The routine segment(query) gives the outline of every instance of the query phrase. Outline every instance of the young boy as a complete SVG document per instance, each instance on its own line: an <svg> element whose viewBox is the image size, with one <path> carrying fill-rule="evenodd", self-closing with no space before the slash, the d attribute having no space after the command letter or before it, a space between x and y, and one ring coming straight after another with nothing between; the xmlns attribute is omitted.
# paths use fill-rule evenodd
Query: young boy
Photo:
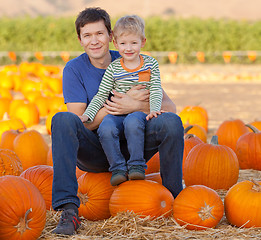
<svg viewBox="0 0 261 240"><path fill-rule="evenodd" d="M116 23L113 32L114 40L114 44L121 56L109 65L100 84L98 92L91 101L81 118L82 122L92 122L97 113L114 90L121 93L126 93L132 86L140 84L145 85L150 92L150 112L147 116L144 112L135 112L125 115L110 115L105 116L97 131L101 143L110 165L109 169L112 173L111 182L113 186L118 185L127 180L141 180L145 178L145 171L146 165L144 157L144 137L146 122L157 115L161 114L162 92L158 62L152 57L140 54L141 47L144 47L146 40L144 30L145 25L143 20L139 17L135 15L121 17ZM126 164L125 159L121 152L120 145L120 140L124 134L127 141L130 157Z"/></svg>

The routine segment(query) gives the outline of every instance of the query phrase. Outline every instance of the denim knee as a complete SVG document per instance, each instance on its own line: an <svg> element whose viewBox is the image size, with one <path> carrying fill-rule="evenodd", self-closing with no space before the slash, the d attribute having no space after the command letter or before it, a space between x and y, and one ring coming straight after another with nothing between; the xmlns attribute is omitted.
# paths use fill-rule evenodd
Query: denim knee
<svg viewBox="0 0 261 240"><path fill-rule="evenodd" d="M146 114L142 112L133 112L135 113L128 114L124 120L123 123L125 131L134 131L139 127L140 127L144 128L146 123Z"/></svg>
<svg viewBox="0 0 261 240"><path fill-rule="evenodd" d="M116 125L113 118L112 118L107 115L103 120L99 126L98 130L97 131L99 138L105 138L119 135L119 130Z"/></svg>

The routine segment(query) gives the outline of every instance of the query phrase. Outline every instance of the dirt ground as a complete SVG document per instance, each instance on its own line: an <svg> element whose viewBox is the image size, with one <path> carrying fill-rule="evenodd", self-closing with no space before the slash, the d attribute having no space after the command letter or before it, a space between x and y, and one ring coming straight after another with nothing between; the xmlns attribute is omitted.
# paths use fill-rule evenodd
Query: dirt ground
<svg viewBox="0 0 261 240"><path fill-rule="evenodd" d="M241 119L243 122L248 123L261 118L261 98L260 94L261 86L261 69L259 65L205 65L200 65L185 66L179 65L166 65L160 66L163 87L167 94L176 104L178 114L186 105L199 105L203 107L207 110L209 117L209 126L210 132L214 132L223 121L231 119Z"/></svg>

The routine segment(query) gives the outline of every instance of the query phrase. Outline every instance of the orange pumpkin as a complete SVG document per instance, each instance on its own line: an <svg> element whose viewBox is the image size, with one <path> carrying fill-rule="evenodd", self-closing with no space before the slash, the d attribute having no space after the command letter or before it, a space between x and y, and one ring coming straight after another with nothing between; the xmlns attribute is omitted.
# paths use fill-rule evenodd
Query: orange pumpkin
<svg viewBox="0 0 261 240"><path fill-rule="evenodd" d="M8 113L9 109L9 107L11 100L7 98L1 98L0 96L0 121L4 116L4 114Z"/></svg>
<svg viewBox="0 0 261 240"><path fill-rule="evenodd" d="M113 191L114 187L110 183L111 173L107 172L101 173L96 173L86 172L78 178L78 196L81 203L79 209L79 215L89 220L100 220L109 218L111 215L109 209L109 201Z"/></svg>
<svg viewBox="0 0 261 240"><path fill-rule="evenodd" d="M42 135L42 134L35 130L26 130L17 136L14 141L14 150L15 152L18 156L22 163L23 169L25 170L30 167L37 165L46 165L47 158L47 154L49 150L49 147Z"/></svg>
<svg viewBox="0 0 261 240"><path fill-rule="evenodd" d="M261 131L261 120L256 120L248 124L255 127L259 130Z"/></svg>
<svg viewBox="0 0 261 240"><path fill-rule="evenodd" d="M154 181L160 184L162 184L162 179L160 173L161 172L156 172L154 173L146 174L145 176L145 180L149 180Z"/></svg>
<svg viewBox="0 0 261 240"><path fill-rule="evenodd" d="M46 164L49 166L53 166L52 151L52 147L50 147L47 154L47 160Z"/></svg>
<svg viewBox="0 0 261 240"><path fill-rule="evenodd" d="M204 230L208 228L214 228L219 223L223 216L224 210L224 206L222 201L218 194L212 189L202 185L195 185L184 188L174 200L173 209L173 217L181 226L185 225L185 228L191 230Z"/></svg>
<svg viewBox="0 0 261 240"><path fill-rule="evenodd" d="M77 179L82 175L86 173L87 172L80 169L76 166L76 177Z"/></svg>
<svg viewBox="0 0 261 240"><path fill-rule="evenodd" d="M34 184L38 189L42 195L44 199L46 205L46 209L49 210L51 209L52 199L52 189L53 173L53 169L51 166L43 165L38 165L29 168L22 172L20 176L28 180Z"/></svg>
<svg viewBox="0 0 261 240"><path fill-rule="evenodd" d="M184 162L183 167L183 176L186 186L197 185L204 185L213 189L228 189L237 182L239 173L239 165L237 157L233 150L228 147L224 145L218 145L218 141L217 136L213 136L210 143L204 143L198 144L192 148Z"/></svg>
<svg viewBox="0 0 261 240"><path fill-rule="evenodd" d="M131 181L127 181L119 185L113 192L110 200L109 207L112 216L116 216L118 212L123 212L132 211L141 217L149 216L151 218L156 218L162 216L167 217L172 214L172 210L174 198L173 197L169 190L162 185L156 182L147 180L133 180Z"/></svg>
<svg viewBox="0 0 261 240"><path fill-rule="evenodd" d="M260 202L261 196L261 181L252 181L244 180L246 181L239 182L230 188L226 195L224 199L225 210L225 214L227 219L231 224L241 228L244 227L244 228L261 227L261 206Z"/></svg>
<svg viewBox="0 0 261 240"><path fill-rule="evenodd" d="M193 134L197 136L199 138L204 142L206 143L207 141L207 133L204 128L196 124L192 125L186 124L184 126L184 132L185 136L187 134Z"/></svg>
<svg viewBox="0 0 261 240"><path fill-rule="evenodd" d="M218 128L216 134L217 135L219 140L219 144L229 146L234 152L236 148L237 139L238 140L240 136L241 136L245 133L249 132L243 121L239 119L234 119L236 120L227 120L221 123Z"/></svg>
<svg viewBox="0 0 261 240"><path fill-rule="evenodd" d="M186 134L184 137L184 143L183 160L183 165L184 167L184 163L187 156L192 148L198 144L203 143L203 141L199 138L196 136L192 134Z"/></svg>
<svg viewBox="0 0 261 240"><path fill-rule="evenodd" d="M23 103L18 105L15 111L10 116L10 118L14 118L21 119L27 127L30 127L39 123L40 119L39 111L35 103L25 102Z"/></svg>
<svg viewBox="0 0 261 240"><path fill-rule="evenodd" d="M19 176L22 172L23 170L21 162L17 155L16 155L14 151L7 149L0 149L0 158L1 162L0 167L0 176L7 175L14 175Z"/></svg>
<svg viewBox="0 0 261 240"><path fill-rule="evenodd" d="M243 169L250 169L261 170L261 133L258 129L253 126L249 125L246 125L254 132L250 132L246 133L239 137L239 138L236 145L236 152L238 159L240 168Z"/></svg>
<svg viewBox="0 0 261 240"><path fill-rule="evenodd" d="M2 133L0 145L1 148L13 150L13 142L16 137L21 133L23 129L21 130L8 130Z"/></svg>
<svg viewBox="0 0 261 240"><path fill-rule="evenodd" d="M9 240L13 239L26 240L34 240L39 238L45 226L46 220L46 211L44 199L38 189L29 181L19 176L14 176L9 175L0 177L0 232L1 240Z"/></svg>
<svg viewBox="0 0 261 240"><path fill-rule="evenodd" d="M183 123L183 125L188 124L192 124L190 125L196 124L204 128L207 133L208 131L208 115L206 109L200 106L185 106L179 114L180 117Z"/></svg>
<svg viewBox="0 0 261 240"><path fill-rule="evenodd" d="M4 120L0 121L0 138L1 140L2 134L6 131L7 131L11 129L16 130L21 129L21 130L26 128L22 120L18 119L11 119L9 120Z"/></svg>
<svg viewBox="0 0 261 240"><path fill-rule="evenodd" d="M160 161L159 152L155 153L157 154L154 154L152 158L146 163L147 165L147 169L145 169L145 174L153 173L161 171L160 170Z"/></svg>

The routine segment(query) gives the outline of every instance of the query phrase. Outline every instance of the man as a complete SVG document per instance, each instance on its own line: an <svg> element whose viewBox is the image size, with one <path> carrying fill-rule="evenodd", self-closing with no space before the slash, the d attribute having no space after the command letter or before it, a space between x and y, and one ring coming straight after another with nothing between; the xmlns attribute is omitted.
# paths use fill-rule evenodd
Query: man
<svg viewBox="0 0 261 240"><path fill-rule="evenodd" d="M109 44L112 40L112 35L110 18L107 12L99 8L89 8L82 11L78 16L75 23L79 41L85 52L83 54L67 63L64 69L63 76L63 93L68 112L61 112L56 114L52 120L52 148L54 175L53 182L52 205L54 210L63 210L60 220L57 227L53 232L59 234L73 235L80 225L80 221L78 215L78 209L80 202L77 193L78 186L75 172L77 166L82 170L90 172L106 172L109 168L109 164L101 145L96 130L104 117L108 114L117 115L127 114L136 111L142 111L149 114L149 92L141 86L135 86L125 94L114 92L114 94L98 112L93 122L83 124L79 117L83 114L87 106L98 90L99 84L106 69L110 63L120 56L118 52L109 50ZM182 189L182 163L184 142L183 139L183 128L181 120L175 113L176 109L174 104L163 91L162 109L166 111L157 117L149 120L146 125L144 153L144 158L148 161L158 150L160 155L161 174L163 185L168 188L175 198ZM121 140L121 150L127 161L129 155L125 139Z"/></svg>

